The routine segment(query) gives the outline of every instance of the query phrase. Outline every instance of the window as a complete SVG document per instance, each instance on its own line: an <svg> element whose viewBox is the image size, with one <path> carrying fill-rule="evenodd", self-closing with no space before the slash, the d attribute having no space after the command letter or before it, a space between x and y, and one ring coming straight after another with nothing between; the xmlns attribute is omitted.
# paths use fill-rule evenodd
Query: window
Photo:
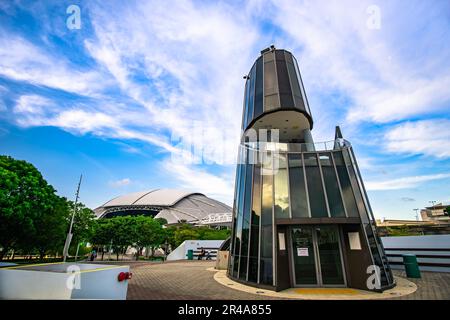
<svg viewBox="0 0 450 320"><path fill-rule="evenodd" d="M331 153L325 153L320 155L320 160L328 201L330 212L331 217L345 217L345 213L340 192L334 167L331 161Z"/></svg>
<svg viewBox="0 0 450 320"><path fill-rule="evenodd" d="M287 162L287 158L285 154L278 153L273 155L279 159L274 161L276 164L278 161L278 170L274 170L276 173L274 177L274 204L275 216L277 218L289 218L289 202L288 183Z"/></svg>
<svg viewBox="0 0 450 320"><path fill-rule="evenodd" d="M261 249L260 272L260 282L266 284L272 285L273 273L272 275L273 241L273 234L272 230L273 226L273 214L272 210L273 200L273 175L269 174L264 174L262 177L262 201L261 224ZM264 173L269 173L272 168L272 161L266 162L266 160L263 164ZM271 153L267 152L267 157L271 158Z"/></svg>
<svg viewBox="0 0 450 320"><path fill-rule="evenodd" d="M310 204L311 212L311 217L328 217L328 215L322 183L320 172L318 165L317 158L315 154L304 154L305 168L307 180L309 200Z"/></svg>
<svg viewBox="0 0 450 320"><path fill-rule="evenodd" d="M342 154L342 150L338 152L333 152L333 155L335 162L342 191L345 204L347 211L348 217L358 217L359 215L354 195L353 194L352 188L350 180Z"/></svg>
<svg viewBox="0 0 450 320"><path fill-rule="evenodd" d="M253 119L254 115L254 102L255 92L256 72L256 66L253 66L250 73L249 100L248 116L246 124L246 127Z"/></svg>
<svg viewBox="0 0 450 320"><path fill-rule="evenodd" d="M281 105L282 108L290 108L294 107L294 105L291 88L289 78L288 72L284 55L284 51L276 51L276 63L278 82L278 86L280 95Z"/></svg>
<svg viewBox="0 0 450 320"><path fill-rule="evenodd" d="M257 274L259 253L259 226L261 211L261 169L259 165L254 166L253 191L252 208L251 221L251 225L249 257L249 268L248 281L257 282Z"/></svg>
<svg viewBox="0 0 450 320"><path fill-rule="evenodd" d="M304 174L301 154L296 154L294 153L289 155L289 171L290 197L292 217L294 218L303 217L309 217L306 191L304 179Z"/></svg>
<svg viewBox="0 0 450 320"><path fill-rule="evenodd" d="M241 256L239 277L245 280L246 276L246 269L248 254L248 249L250 220L251 202L252 180L252 168L251 164L246 164L246 170L245 189L243 203L244 201L244 206L242 228L242 241L240 254Z"/></svg>
<svg viewBox="0 0 450 320"><path fill-rule="evenodd" d="M256 63L256 67L255 84L256 88L255 89L255 97L254 114L254 118L255 118L262 114L263 110L263 61L262 57L258 58L258 59Z"/></svg>

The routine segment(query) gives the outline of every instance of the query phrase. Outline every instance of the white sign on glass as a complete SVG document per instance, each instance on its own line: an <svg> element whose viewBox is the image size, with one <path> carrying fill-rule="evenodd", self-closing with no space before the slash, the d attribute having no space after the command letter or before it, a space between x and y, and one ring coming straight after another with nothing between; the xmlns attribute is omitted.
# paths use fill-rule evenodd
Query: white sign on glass
<svg viewBox="0 0 450 320"><path fill-rule="evenodd" d="M350 250L360 250L362 249L359 234L359 232L349 232L348 235L349 240Z"/></svg>
<svg viewBox="0 0 450 320"><path fill-rule="evenodd" d="M309 253L308 248L297 248L297 256L301 257L302 256L309 256Z"/></svg>
<svg viewBox="0 0 450 320"><path fill-rule="evenodd" d="M278 233L279 246L279 250L282 251L282 250L286 250L285 238L285 234L283 233Z"/></svg>

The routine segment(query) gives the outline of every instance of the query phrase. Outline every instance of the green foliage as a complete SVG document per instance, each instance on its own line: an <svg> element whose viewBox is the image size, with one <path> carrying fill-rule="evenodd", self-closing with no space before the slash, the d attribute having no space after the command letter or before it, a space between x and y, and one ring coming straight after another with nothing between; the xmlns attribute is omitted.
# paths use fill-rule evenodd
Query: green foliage
<svg viewBox="0 0 450 320"><path fill-rule="evenodd" d="M55 189L45 180L40 172L31 164L25 161L17 160L7 156L0 156L0 261L8 250L12 249L23 254L39 253L41 260L47 253L62 252L73 209L73 203L64 198L57 195ZM73 229L74 237L71 243L76 245L78 241L83 241L89 238L94 222L93 212L80 203L74 221Z"/></svg>
<svg viewBox="0 0 450 320"><path fill-rule="evenodd" d="M32 250L35 244L40 252L45 251L56 244L60 239L61 224L66 222L64 218L67 213L66 208L62 202L61 198L57 196L53 187L47 183L38 170L31 164L25 161L16 160L8 156L0 156L0 246L2 250L0 253L0 261L9 249L19 249ZM48 231L51 226L57 229L50 235Z"/></svg>
<svg viewBox="0 0 450 320"><path fill-rule="evenodd" d="M125 249L129 246L135 247L138 251L138 256L143 247L158 247L163 244L166 238L165 230L163 228L160 221L147 216L122 216L108 219L102 219L96 222L91 240L96 246L107 246L112 245L116 253Z"/></svg>
<svg viewBox="0 0 450 320"><path fill-rule="evenodd" d="M72 242L75 246L80 242L84 242L89 240L92 236L94 229L95 220L95 216L94 211L84 206L86 205L81 203L77 203L76 213L74 218L74 222L72 230L73 236ZM72 201L67 201L70 208L71 212L73 212L74 204ZM70 223L70 221L67 222Z"/></svg>
<svg viewBox="0 0 450 320"><path fill-rule="evenodd" d="M450 206L448 206L444 209L445 215L450 216Z"/></svg>
<svg viewBox="0 0 450 320"><path fill-rule="evenodd" d="M408 226L397 226L393 227L386 227L387 235L390 236L407 236L420 235L421 233L416 230L413 229Z"/></svg>

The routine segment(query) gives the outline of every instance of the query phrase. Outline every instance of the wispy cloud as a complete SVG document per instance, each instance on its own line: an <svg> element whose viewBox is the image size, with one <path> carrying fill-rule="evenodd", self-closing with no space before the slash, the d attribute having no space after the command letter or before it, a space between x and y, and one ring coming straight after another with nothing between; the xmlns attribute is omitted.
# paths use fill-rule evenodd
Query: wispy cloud
<svg viewBox="0 0 450 320"><path fill-rule="evenodd" d="M109 184L111 187L118 188L130 185L131 184L131 180L129 178L125 178L123 179L118 180L114 181L111 181Z"/></svg>
<svg viewBox="0 0 450 320"><path fill-rule="evenodd" d="M413 154L423 154L434 157L442 158L446 158L450 157L450 120L442 119L433 119L431 120L421 120L412 122L408 122L397 125L387 131L385 135L386 148L389 152Z"/></svg>
<svg viewBox="0 0 450 320"><path fill-rule="evenodd" d="M374 3L370 1L347 1L309 2L299 5L297 1L274 1L277 8L274 12L267 12L268 16L273 15L275 22L291 37L280 41L301 51L300 60L309 95L319 95L327 92L332 93L336 90L347 97L346 119L352 122L371 121L379 123L385 123L427 113L447 110L450 102L450 76L448 67L449 47L441 47L441 28L447 24L445 15L439 15L438 8L419 1L411 2L407 5L403 2L381 2L377 4L381 14L381 29L375 30L367 28L367 8ZM428 45L413 40L404 34L427 37ZM325 105L315 112L338 114L340 110L330 111L329 105ZM416 23L406 23L398 16L400 12ZM447 64L447 68L439 68L443 64Z"/></svg>
<svg viewBox="0 0 450 320"><path fill-rule="evenodd" d="M384 170L399 153L436 156L440 162L450 157L448 107L450 103L450 54L447 13L450 8L446 1L430 4L419 1L377 1L381 14L381 30L370 30L367 26L369 0L313 2L286 1L208 2L182 0L175 3L156 1L91 1L82 3L82 31L65 30L64 15L58 18L52 12L56 5L60 9L65 5L55 2L30 5L26 1L0 7L11 19L0 27L0 110L13 112L2 112L2 117L21 127L54 126L78 136L91 135L124 143L121 150L140 157L148 150L147 158L167 161L170 152L177 154L181 151L171 138L182 138L187 145L204 138L193 132L200 124L205 129L213 128L223 136L208 133L202 143L205 149L214 151L206 155L207 160L223 160L223 154L216 152L219 145L231 159L236 157L242 111L243 79L260 50L272 43L293 52L298 59L315 122L313 134L317 140L330 140L335 124L341 124L346 137L353 141L362 140L366 149L356 155L364 174ZM170 182L209 193L230 203L233 194L234 166L227 163L220 167L179 162L164 169ZM423 182L441 179L441 175L431 175L405 160L399 174L409 177L368 183L372 190L388 190L414 187ZM32 36L17 14L24 11L33 30ZM383 144L367 144L369 129L372 141L379 141ZM134 141L145 146L139 153L134 146ZM433 172L447 172L445 167L436 167ZM378 151L386 151L381 159ZM408 174L406 167L415 169Z"/></svg>
<svg viewBox="0 0 450 320"><path fill-rule="evenodd" d="M32 84L45 86L78 94L85 95L98 94L101 89L108 85L108 81L100 73L95 70L84 70L72 65L62 56L55 56L51 53L37 46L25 39L19 36L7 36L4 33L0 38L0 75L14 80L25 81Z"/></svg>
<svg viewBox="0 0 450 320"><path fill-rule="evenodd" d="M446 174L439 174L416 176L404 177L390 180L380 181L367 181L365 184L367 190L375 191L376 190L388 190L407 189L416 187L422 183L430 181L450 178L450 174L444 173Z"/></svg>

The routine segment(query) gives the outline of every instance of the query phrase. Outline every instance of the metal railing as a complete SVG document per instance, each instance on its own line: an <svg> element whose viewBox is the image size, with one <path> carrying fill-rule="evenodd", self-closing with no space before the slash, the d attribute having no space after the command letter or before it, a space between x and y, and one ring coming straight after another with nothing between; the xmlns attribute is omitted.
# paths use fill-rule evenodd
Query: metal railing
<svg viewBox="0 0 450 320"><path fill-rule="evenodd" d="M294 143L272 142L244 142L241 146L242 148L247 149L251 151L266 152L293 153L314 152L330 151L344 149L350 147L351 143L344 139L340 138L335 140L326 141L310 143Z"/></svg>

